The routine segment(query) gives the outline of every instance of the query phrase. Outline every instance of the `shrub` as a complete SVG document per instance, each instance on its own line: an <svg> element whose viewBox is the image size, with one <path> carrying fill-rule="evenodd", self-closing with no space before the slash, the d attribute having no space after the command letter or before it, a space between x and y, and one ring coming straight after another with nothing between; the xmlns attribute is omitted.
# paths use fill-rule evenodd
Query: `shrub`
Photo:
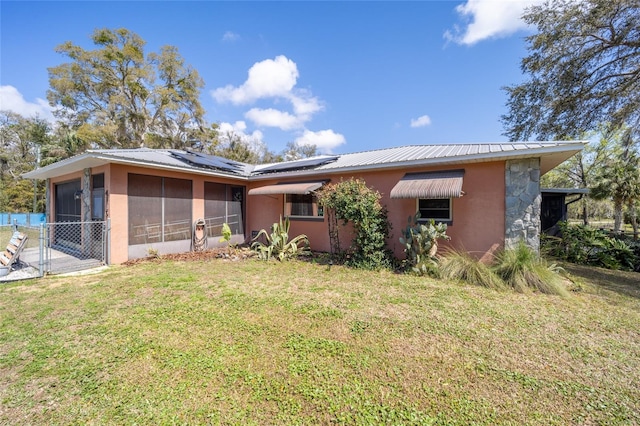
<svg viewBox="0 0 640 426"><path fill-rule="evenodd" d="M342 221L344 226L350 221L354 227L355 234L347 261L350 266L365 269L373 269L386 268L391 265L391 254L386 248L386 239L389 235L390 225L387 216L386 208L380 204L381 195L376 191L367 187L364 181L357 179L351 179L334 184L326 185L322 191L318 193L318 199L321 206L328 210L333 210L337 219Z"/></svg>
<svg viewBox="0 0 640 426"><path fill-rule="evenodd" d="M257 252L259 259L268 260L275 256L279 261L287 260L298 255L306 255L310 254L309 243L307 236L303 234L297 236L289 241L290 221L288 217L283 220L281 215L279 222L273 223L271 235L266 230L262 229L253 240L251 248ZM262 236L265 237L267 244L257 240Z"/></svg>
<svg viewBox="0 0 640 426"><path fill-rule="evenodd" d="M505 289L505 284L497 274L492 270L490 266L470 256L468 253L460 251L450 251L440 259L439 267L440 273L442 278L452 280L460 280L470 284L497 290Z"/></svg>
<svg viewBox="0 0 640 426"><path fill-rule="evenodd" d="M504 281L506 285L520 292L524 292L531 289L548 294L554 294L564 296L569 295L558 272L560 268L548 263L535 252L522 242L520 242L515 249L505 249L498 253L493 269L498 276Z"/></svg>
<svg viewBox="0 0 640 426"><path fill-rule="evenodd" d="M552 255L576 264L598 266L610 269L620 269L633 270L640 268L640 257L635 250L634 243L628 243L621 239L609 236L606 232L584 225L570 225L566 222L561 222L559 226L561 233L561 238L549 238L544 241L546 250Z"/></svg>

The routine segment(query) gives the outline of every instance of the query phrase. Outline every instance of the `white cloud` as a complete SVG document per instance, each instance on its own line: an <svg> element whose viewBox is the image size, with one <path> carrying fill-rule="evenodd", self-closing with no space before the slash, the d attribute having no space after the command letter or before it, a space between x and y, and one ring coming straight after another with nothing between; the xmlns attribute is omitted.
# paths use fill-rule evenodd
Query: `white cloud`
<svg viewBox="0 0 640 426"><path fill-rule="evenodd" d="M223 36L222 41L225 42L232 42L240 39L240 35L231 31L226 31Z"/></svg>
<svg viewBox="0 0 640 426"><path fill-rule="evenodd" d="M527 7L541 3L545 0L467 0L466 3L456 6L455 10L465 22L466 29L455 26L453 30L445 31L445 38L460 44L471 45L486 39L507 36L528 27L521 17Z"/></svg>
<svg viewBox="0 0 640 426"><path fill-rule="evenodd" d="M229 85L213 90L211 94L217 102L222 103L229 102L236 105L252 104L259 100L278 102L284 99L290 103L292 112L287 112L271 108L253 108L245 113L245 118L254 122L258 126L276 127L285 130L300 128L318 112L324 109L321 101L307 90L295 88L299 74L296 63L282 55L272 59L268 59L254 64L249 70L247 80L240 86Z"/></svg>
<svg viewBox="0 0 640 426"><path fill-rule="evenodd" d="M236 121L235 123L221 122L219 125L218 129L220 133L227 133L232 132L245 134L244 133L247 127L245 121Z"/></svg>
<svg viewBox="0 0 640 426"><path fill-rule="evenodd" d="M292 95L289 99L292 103L295 114L299 116L303 121L308 121L312 115L324 109L324 107L321 103L317 98L312 96L305 91L300 91L304 96L300 96Z"/></svg>
<svg viewBox="0 0 640 426"><path fill-rule="evenodd" d="M422 116L421 116L416 119L411 119L410 126L413 128L428 126L431 124L431 120L429 116L428 115L424 115Z"/></svg>
<svg viewBox="0 0 640 426"><path fill-rule="evenodd" d="M302 120L298 117L292 115L288 113L271 108L265 109L253 108L245 113L245 118L251 121L258 126L271 127L276 127L285 130L290 130L302 127Z"/></svg>
<svg viewBox="0 0 640 426"><path fill-rule="evenodd" d="M280 55L273 60L269 59L255 64L250 68L247 79L241 86L235 87L231 85L216 89L212 91L212 95L219 103L230 102L236 105L247 104L251 103L259 99L276 97L289 98L292 90L296 84L299 75L296 64L292 61L284 56Z"/></svg>
<svg viewBox="0 0 640 426"><path fill-rule="evenodd" d="M329 152L336 147L345 143L345 137L331 130L313 132L306 129L305 124L311 120L313 116L325 108L323 102L306 89L296 87L299 75L296 63L285 56L281 55L274 58L261 61L256 63L249 69L246 81L238 86L228 85L211 91L212 96L218 103L231 103L235 105L252 105L260 101L260 106L248 109L244 114L245 119L258 127L267 127L278 128L284 131L295 130L299 135L295 142L301 145L314 145L322 152ZM246 132L246 122L242 121L230 126L236 126L241 122L245 127L239 131ZM264 106L271 102L278 107ZM237 134L239 129L233 129Z"/></svg>
<svg viewBox="0 0 640 426"><path fill-rule="evenodd" d="M52 110L47 101L36 97L35 103L26 101L21 93L14 87L9 85L8 85L0 86L0 110L11 111L26 117L33 117L37 116L48 121L54 121Z"/></svg>
<svg viewBox="0 0 640 426"><path fill-rule="evenodd" d="M344 136L329 129L316 132L305 130L303 134L294 141L297 145L315 145L321 153L331 153L333 149L345 143L346 141Z"/></svg>

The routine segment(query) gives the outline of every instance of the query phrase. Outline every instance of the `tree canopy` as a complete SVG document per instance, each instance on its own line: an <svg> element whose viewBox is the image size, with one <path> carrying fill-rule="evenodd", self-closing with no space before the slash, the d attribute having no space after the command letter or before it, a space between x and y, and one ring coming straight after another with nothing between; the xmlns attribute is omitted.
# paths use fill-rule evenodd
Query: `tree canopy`
<svg viewBox="0 0 640 426"><path fill-rule="evenodd" d="M528 55L522 60L521 69L529 77L525 82L506 87L508 95L508 113L502 117L506 136L513 140L564 138L576 137L606 122L615 128L626 128L637 137L640 132L640 0L552 0L529 8L523 17L525 22L537 28L537 34L527 37Z"/></svg>
<svg viewBox="0 0 640 426"><path fill-rule="evenodd" d="M56 51L68 57L71 61L48 69L50 86L47 96L50 103L55 109L54 115L70 129L75 131L76 137L100 148L123 148L145 146L159 148L188 148L203 149L203 144L215 143L217 134L214 129L207 127L203 117L204 111L198 98L204 83L196 70L186 64L174 46L163 46L158 53L144 54L145 41L125 28L115 30L97 29L90 38L97 49L87 50L68 41L57 47Z"/></svg>
<svg viewBox="0 0 640 426"><path fill-rule="evenodd" d="M636 232L636 204L640 199L640 156L637 143L630 137L629 133L623 131L622 134L612 134L613 143L605 154L604 163L597 171L591 191L591 196L596 199L611 199L614 204L614 232L620 231L623 217L623 207L626 205L632 218L632 224Z"/></svg>
<svg viewBox="0 0 640 426"><path fill-rule="evenodd" d="M22 173L32 170L36 166L39 149L43 158L48 158L51 142L49 124L44 120L37 118L27 119L17 114L5 111L0 111L0 211L25 212L34 210L34 199L36 211L42 207L44 184L40 183L34 186L33 182L21 178Z"/></svg>

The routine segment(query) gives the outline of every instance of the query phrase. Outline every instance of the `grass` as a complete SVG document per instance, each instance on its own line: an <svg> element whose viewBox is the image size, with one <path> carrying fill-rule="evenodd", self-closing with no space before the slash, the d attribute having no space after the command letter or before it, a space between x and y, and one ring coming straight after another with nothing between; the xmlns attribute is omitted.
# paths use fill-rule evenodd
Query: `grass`
<svg viewBox="0 0 640 426"><path fill-rule="evenodd" d="M39 228L36 227L32 228L28 228L23 226L19 226L18 229L21 232L27 235L29 239L27 243L26 247L38 247L39 243ZM0 226L0 251L3 251L6 246L9 242L14 232L13 226L8 225Z"/></svg>
<svg viewBox="0 0 640 426"><path fill-rule="evenodd" d="M634 292L639 282L628 281L628 291L606 286L578 270L571 270L581 290L565 298L532 293L497 292L486 288L387 272L370 272L306 262L214 261L158 261L115 267L96 275L46 278L0 286L0 424L250 424L384 424L491 425L640 424L640 300ZM600 270L614 281L616 272Z"/></svg>
<svg viewBox="0 0 640 426"><path fill-rule="evenodd" d="M497 290L503 290L506 286L500 277L492 270L490 266L472 257L468 253L461 251L452 251L446 253L440 260L440 268L442 277L451 280L459 280L470 284Z"/></svg>
<svg viewBox="0 0 640 426"><path fill-rule="evenodd" d="M500 251L497 255L493 269L500 278L510 287L519 292L524 292L532 289L547 294L553 294L563 296L567 296L568 294L562 278L558 273L556 266L548 263L545 259L541 257L522 242L520 242L515 248L507 250Z"/></svg>

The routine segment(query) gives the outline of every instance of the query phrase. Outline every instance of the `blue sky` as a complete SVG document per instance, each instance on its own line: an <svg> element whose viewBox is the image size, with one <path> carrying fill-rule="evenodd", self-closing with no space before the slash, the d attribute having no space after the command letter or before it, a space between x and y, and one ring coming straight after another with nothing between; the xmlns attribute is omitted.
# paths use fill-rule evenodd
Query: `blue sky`
<svg viewBox="0 0 640 426"><path fill-rule="evenodd" d="M138 34L147 42L147 52L156 51L163 45L175 45L187 63L197 69L206 84L200 97L209 121L278 153L290 142L317 144L322 152L344 153L396 146L421 144L506 141L500 121L507 98L501 87L521 82L520 61L526 54L524 37L529 33L518 16L535 0L493 0L377 2L276 2L152 1L130 2L53 1L43 2L1 0L0 5L0 108L27 115L52 116L45 97L48 86L47 68L67 61L53 49L67 40L91 50L90 35L97 28L126 28Z"/></svg>

